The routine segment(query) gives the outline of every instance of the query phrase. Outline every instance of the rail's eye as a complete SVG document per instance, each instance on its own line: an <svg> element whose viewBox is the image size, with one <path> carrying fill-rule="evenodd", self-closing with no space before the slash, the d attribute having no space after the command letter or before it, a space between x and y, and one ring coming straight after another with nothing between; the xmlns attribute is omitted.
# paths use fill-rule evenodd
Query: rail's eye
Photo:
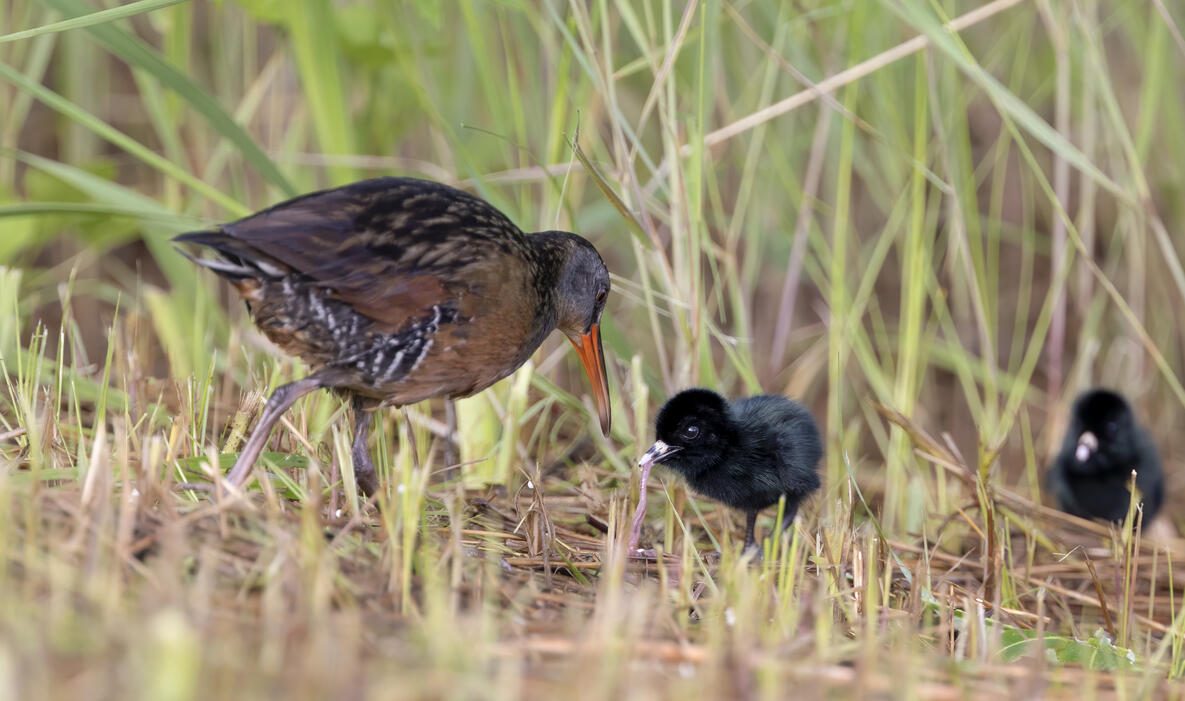
<svg viewBox="0 0 1185 701"><path fill-rule="evenodd" d="M680 436L688 440L696 440L700 434L700 430L698 426L694 424L689 424L681 429Z"/></svg>
<svg viewBox="0 0 1185 701"><path fill-rule="evenodd" d="M601 289L596 295L595 300L598 305L604 304L607 298L607 290Z"/></svg>

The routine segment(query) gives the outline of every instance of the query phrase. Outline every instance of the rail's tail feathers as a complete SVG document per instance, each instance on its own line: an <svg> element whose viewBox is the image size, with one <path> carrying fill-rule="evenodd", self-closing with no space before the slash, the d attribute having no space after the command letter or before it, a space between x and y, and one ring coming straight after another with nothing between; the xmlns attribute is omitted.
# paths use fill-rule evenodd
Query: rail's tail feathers
<svg viewBox="0 0 1185 701"><path fill-rule="evenodd" d="M235 284L248 279L266 279L283 277L288 271L279 263L262 254L253 247L234 237L219 231L202 231L182 234L172 239L177 243L189 243L207 247L216 252L217 258L198 258L182 250L181 253L197 264L208 268Z"/></svg>

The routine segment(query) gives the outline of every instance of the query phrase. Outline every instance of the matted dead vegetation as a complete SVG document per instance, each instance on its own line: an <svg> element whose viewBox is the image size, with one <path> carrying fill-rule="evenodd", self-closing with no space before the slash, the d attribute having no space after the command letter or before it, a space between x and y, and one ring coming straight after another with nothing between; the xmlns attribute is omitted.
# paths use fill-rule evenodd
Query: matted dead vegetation
<svg viewBox="0 0 1185 701"><path fill-rule="evenodd" d="M0 6L0 682L0 698L899 698L1180 698L1185 656L1182 440L1185 164L1185 14L1164 0L896 0L806 3L733 0L366 2L12 0ZM459 467L444 464L443 408L434 402L383 414L370 443L385 489L374 504L355 494L341 401L325 392L306 397L282 420L249 492L213 502L208 486L231 464L269 391L308 372L262 340L236 298L173 250L171 236L248 214L289 196L378 174L433 178L479 193L527 230L568 228L596 243L614 277L603 329L615 429L603 439L590 423L584 378L561 339L552 339L511 379L457 405ZM803 400L825 430L824 486L757 563L739 557L739 516L688 495L667 471L656 469L642 541L655 557L627 557L622 544L638 486L633 462L652 440L653 409L676 390L706 385L732 397L770 391ZM1075 394L1096 383L1121 388L1165 457L1168 499L1157 522L1119 529L1050 510L1041 482Z"/></svg>

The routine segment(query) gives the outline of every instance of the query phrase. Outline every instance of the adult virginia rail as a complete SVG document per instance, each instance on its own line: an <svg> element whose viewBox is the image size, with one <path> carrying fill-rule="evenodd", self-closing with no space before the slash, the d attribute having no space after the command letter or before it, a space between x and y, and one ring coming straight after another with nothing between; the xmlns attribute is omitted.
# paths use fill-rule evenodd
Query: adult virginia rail
<svg viewBox="0 0 1185 701"><path fill-rule="evenodd" d="M596 249L582 237L561 230L525 235L507 217L483 200L443 184L417 179L389 177L368 180L299 197L212 231L185 233L174 240L213 248L217 258L195 260L232 282L245 300L257 326L281 349L306 361L313 371L308 377L276 388L227 479L235 487L244 484L276 421L300 397L319 388L330 388L351 399L354 409L353 452L358 483L368 495L379 486L366 444L373 410L383 405L405 405L435 397L466 398L507 376L524 363L553 329L561 330L575 346L591 382L603 433L610 430L610 404L598 324L611 286L608 272Z"/></svg>
<svg viewBox="0 0 1185 701"><path fill-rule="evenodd" d="M785 529L792 523L801 502L821 485L816 466L823 454L822 441L815 421L805 406L781 396L755 396L730 402L715 392L697 388L679 392L661 408L656 419L656 441L639 462L643 470L643 491L648 470L657 461L684 475L692 491L747 513L745 550L756 548L755 525L758 513L785 497L786 501L781 527ZM636 548L645 503L640 502L631 535L630 550Z"/></svg>
<svg viewBox="0 0 1185 701"><path fill-rule="evenodd" d="M1061 449L1047 477L1047 484L1062 511L1085 518L1097 518L1121 523L1128 513L1131 496L1128 488L1133 470L1137 472L1136 485L1142 496L1144 524L1151 522L1161 507L1164 491L1164 478L1156 446L1137 421L1127 401L1116 392L1096 387L1081 394L1072 407L1070 423Z"/></svg>

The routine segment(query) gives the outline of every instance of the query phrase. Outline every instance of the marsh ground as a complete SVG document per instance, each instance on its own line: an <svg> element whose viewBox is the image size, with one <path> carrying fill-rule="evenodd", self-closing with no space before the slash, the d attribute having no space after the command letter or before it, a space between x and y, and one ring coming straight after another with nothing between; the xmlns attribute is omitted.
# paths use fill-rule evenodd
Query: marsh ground
<svg viewBox="0 0 1185 701"><path fill-rule="evenodd" d="M767 2L211 2L142 1L108 9L80 0L10 0L0 8L0 459L0 695L7 697L463 698L561 694L582 698L751 697L1175 696L1185 668L1181 520L1183 242L1185 13L1162 0ZM376 174L418 175L461 185L492 201L525 229L571 228L596 242L615 277L605 328L616 428L603 440L588 415L584 376L562 339L552 338L516 376L459 406L461 477L445 479L439 402L386 414L372 443L388 486L376 510L337 485L349 453L337 398L311 395L290 414L269 447L272 466L244 501L212 504L203 493L175 488L229 462L268 390L305 370L271 349L224 287L173 251L170 235L240 216L293 194ZM741 517L689 496L667 475L654 482L645 540L667 554L662 561L627 561L619 543L638 489L632 461L649 443L654 407L689 384L733 393L780 392L809 403L826 431L825 487L756 566L738 559ZM1163 450L1169 475L1169 504L1140 540L1048 510L1040 481L1075 393L1095 383L1123 388Z"/></svg>

